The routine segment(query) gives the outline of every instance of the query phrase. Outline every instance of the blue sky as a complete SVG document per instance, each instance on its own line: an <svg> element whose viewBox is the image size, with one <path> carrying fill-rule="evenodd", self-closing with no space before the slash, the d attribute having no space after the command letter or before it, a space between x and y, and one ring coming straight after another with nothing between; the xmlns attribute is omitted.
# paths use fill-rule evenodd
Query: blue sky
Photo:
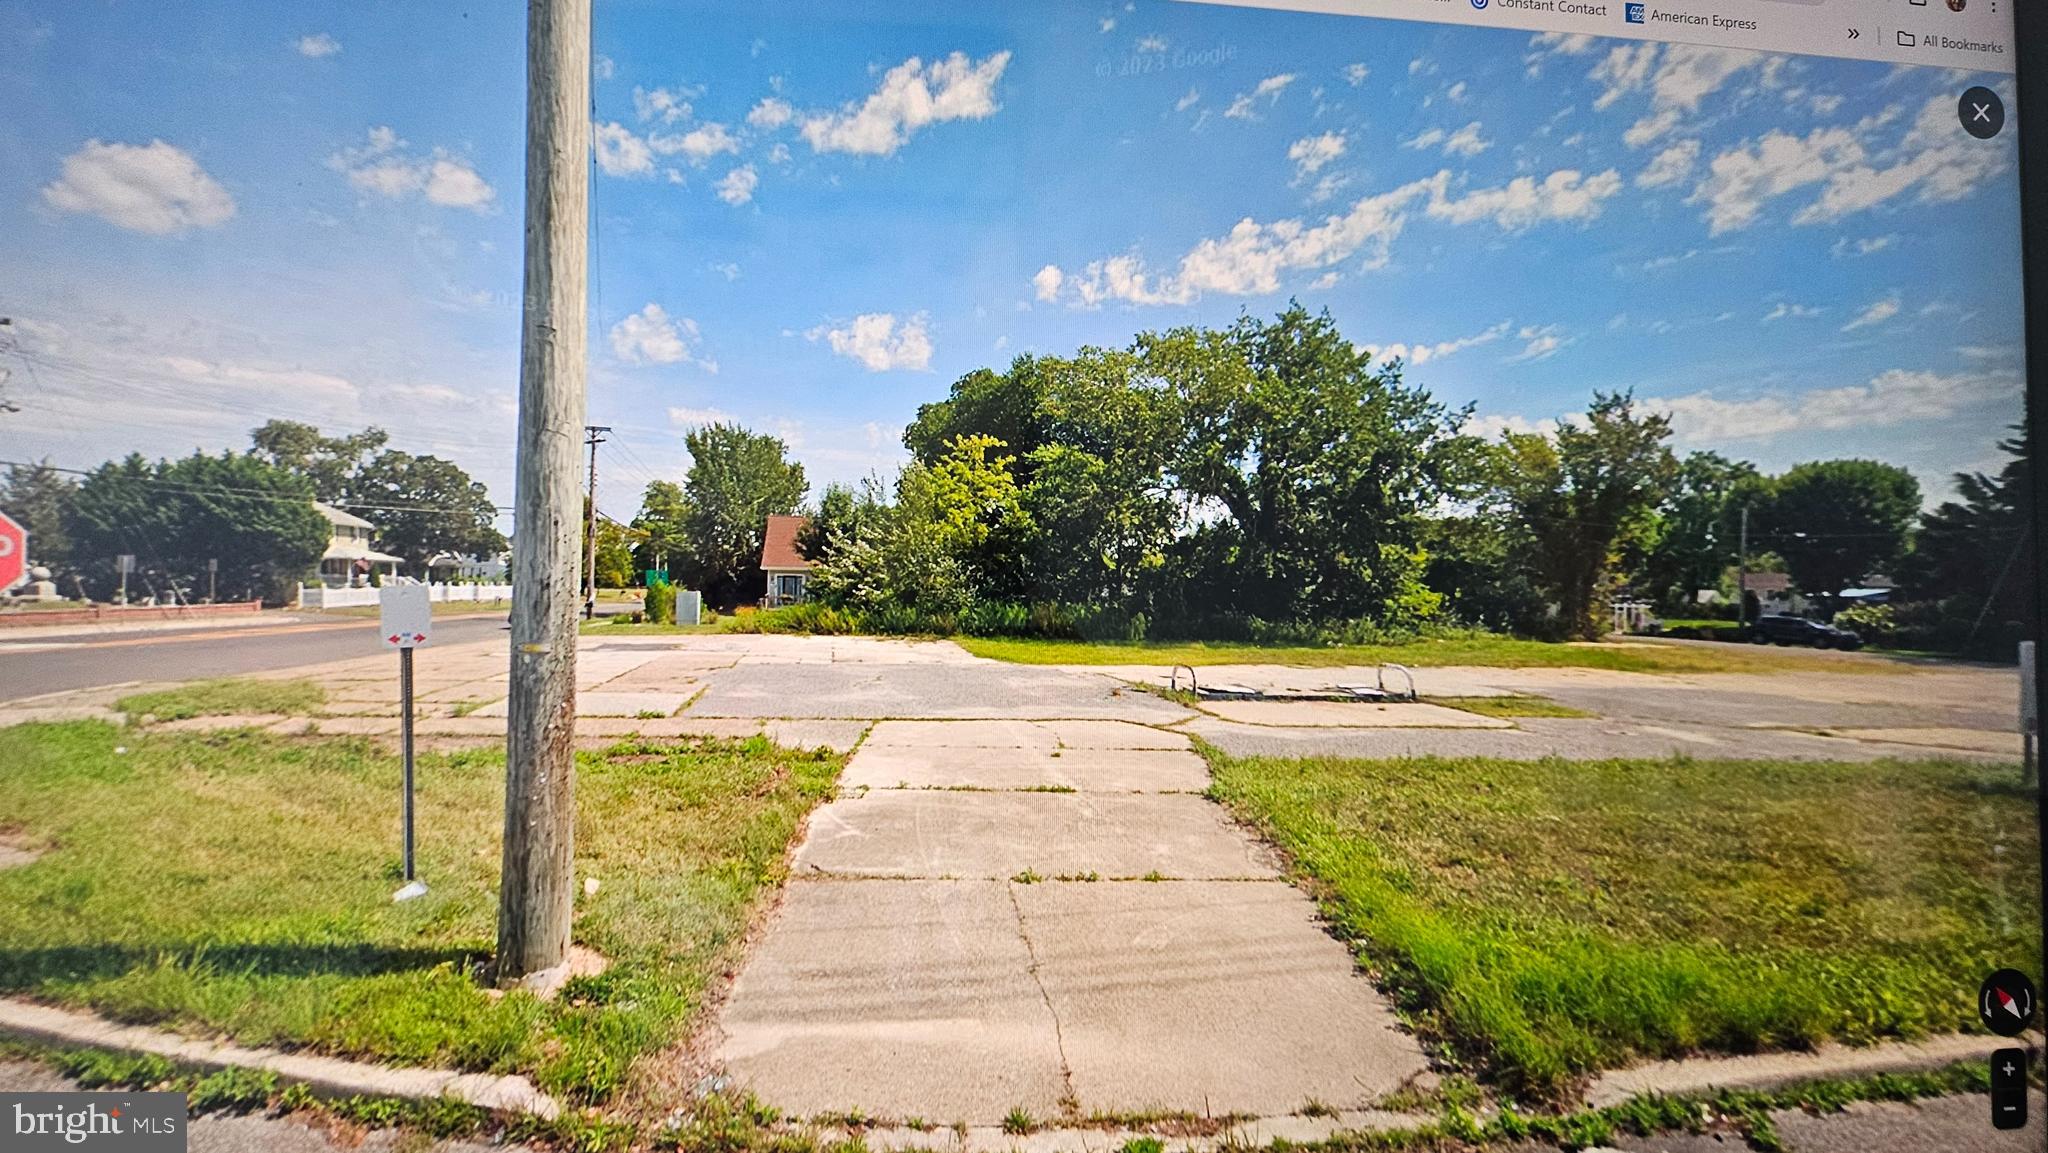
<svg viewBox="0 0 2048 1153"><path fill-rule="evenodd" d="M1711 448L1776 469L1804 459L1866 454L1908 465L1938 494L1950 470L1995 464L1994 441L2020 411L2018 212L2012 129L1986 143L1962 134L1953 111L1962 88L2003 78L1858 62L1176 3L1021 5L965 14L940 4L718 6L665 0L598 0L591 420L617 427L599 503L623 520L648 478L680 475L684 428L726 417L784 436L817 483L894 467L903 424L961 373L1024 353L1127 343L1136 331L1277 311L1290 296L1331 311L1355 342L1408 360L1408 376L1452 403L1477 402L1482 429L1542 427L1601 389L1629 388L1673 413L1680 448ZM154 454L245 445L247 429L271 416L390 429L397 447L453 456L509 502L517 359L523 64L522 6L190 4L177 22L125 5L0 1L0 314L13 315L25 359L0 359L21 414L0 418L0 458L88 465L131 448Z"/></svg>

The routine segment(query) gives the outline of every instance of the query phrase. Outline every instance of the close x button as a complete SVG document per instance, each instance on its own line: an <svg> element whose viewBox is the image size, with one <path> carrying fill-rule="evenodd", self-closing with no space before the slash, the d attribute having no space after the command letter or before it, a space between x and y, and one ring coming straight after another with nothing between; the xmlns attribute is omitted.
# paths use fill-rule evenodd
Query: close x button
<svg viewBox="0 0 2048 1153"><path fill-rule="evenodd" d="M2027 1123L2028 1101L2027 1092L2028 1052L2021 1048L2002 1048L1992 1054L1990 1071L1992 1119L1996 1129L2023 1129Z"/></svg>

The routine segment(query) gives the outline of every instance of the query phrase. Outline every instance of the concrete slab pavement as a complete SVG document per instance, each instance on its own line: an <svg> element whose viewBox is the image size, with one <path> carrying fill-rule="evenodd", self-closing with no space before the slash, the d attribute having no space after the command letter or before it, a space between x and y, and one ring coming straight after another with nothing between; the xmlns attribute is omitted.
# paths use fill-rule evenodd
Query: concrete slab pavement
<svg viewBox="0 0 2048 1153"><path fill-rule="evenodd" d="M1075 1095L1084 1102L1116 1102L1124 1109L1277 1116L1296 1112L1310 1103L1349 1103L1391 1092L1426 1070L1426 1061L1366 979L1357 973L1348 950L1317 923L1313 905L1286 884L1227 882L1049 883L1013 888L1046 997L1058 1019Z"/></svg>
<svg viewBox="0 0 2048 1153"><path fill-rule="evenodd" d="M1067 1091L1055 1019L1037 985L1006 882L913 880L909 881L808 881L790 885L775 923L738 978L719 1026L724 1036L718 1054L737 1081L769 1090L772 1104L799 1117L858 1109L877 1117L993 1123L1015 1106L1040 1117L1055 1116Z"/></svg>
<svg viewBox="0 0 2048 1153"><path fill-rule="evenodd" d="M1177 879L1272 879L1279 876L1269 852L1231 824L1220 807L1200 796L883 789L833 801L812 814L808 835L793 858L796 871L848 877L1010 878L1029 870L1046 877L1092 873L1111 878L1136 878L1155 873Z"/></svg>
<svg viewBox="0 0 2048 1153"><path fill-rule="evenodd" d="M840 778L842 788L948 789L974 787L1012 790L1063 789L1085 792L1200 792L1209 786L1207 763L1191 750L1141 749L1069 750L998 747L986 749L886 747L869 742L856 751Z"/></svg>

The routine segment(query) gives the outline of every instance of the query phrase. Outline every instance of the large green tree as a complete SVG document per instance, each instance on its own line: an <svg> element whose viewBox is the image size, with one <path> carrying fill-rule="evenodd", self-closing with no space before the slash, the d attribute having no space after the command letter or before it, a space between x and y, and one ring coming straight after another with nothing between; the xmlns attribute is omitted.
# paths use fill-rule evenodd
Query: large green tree
<svg viewBox="0 0 2048 1153"><path fill-rule="evenodd" d="M759 562L767 516L797 512L808 488L801 464L788 460L784 441L725 422L702 426L685 434L685 446L692 460L683 487L687 508L686 548L679 571L684 584L699 589L712 604L728 606L759 598L764 587Z"/></svg>
<svg viewBox="0 0 2048 1153"><path fill-rule="evenodd" d="M71 538L66 524L76 498L78 483L46 462L8 465L4 478L0 478L0 509L21 524L29 533L29 562L57 570L66 567L71 561Z"/></svg>
<svg viewBox="0 0 2048 1153"><path fill-rule="evenodd" d="M1517 546L1528 562L1539 586L1557 607L1557 630L1566 635L1592 638L1606 631L1600 618L1619 544L1640 531L1676 476L1677 464L1665 443L1671 432L1667 416L1639 411L1631 393L1597 393L1585 416L1562 423L1554 434L1507 433L1496 455L1495 499L1507 508L1517 528Z"/></svg>
<svg viewBox="0 0 2048 1153"><path fill-rule="evenodd" d="M1769 486L1750 462L1730 460L1714 452L1693 452L1680 459L1665 500L1659 507L1636 584L1640 590L1675 612L1694 603L1698 590L1717 590L1727 567L1738 559L1742 507L1764 500Z"/></svg>
<svg viewBox="0 0 2048 1153"><path fill-rule="evenodd" d="M1904 559L1898 573L1906 599L1940 602L1939 616L1953 635L1947 642L1962 649L2007 657L2013 642L2034 636L2037 550L2033 533L2034 506L2030 459L2031 423L2022 423L1998 446L2009 458L1995 474L1972 472L1955 474L1956 497L1921 515L1911 554Z"/></svg>
<svg viewBox="0 0 2048 1153"><path fill-rule="evenodd" d="M1902 467L1869 460L1845 459L1798 464L1772 481L1768 497L1752 520L1752 545L1781 554L1794 581L1805 594L1830 604L1841 590L1862 584L1869 576L1888 573L1904 557L1913 523L1921 504L1921 488L1912 474Z"/></svg>
<svg viewBox="0 0 2048 1153"><path fill-rule="evenodd" d="M442 553L488 558L504 550L508 543L494 525L498 513L485 487L452 462L433 456L416 456L389 449L366 461L347 482L348 501L377 526L377 543L381 549L403 558L409 575L426 578L430 560Z"/></svg>
<svg viewBox="0 0 2048 1153"><path fill-rule="evenodd" d="M1004 573L989 572L987 593L1007 598L1085 603L1128 602L1140 595L1143 578L1160 563L1179 516L1166 470L1180 437L1177 398L1150 374L1135 351L1084 348L1069 357L1018 357L1007 371L976 370L955 382L947 399L923 406L903 438L921 465L936 465L965 437L988 437L1004 445L1034 532L1017 556L1018 568Z"/></svg>
<svg viewBox="0 0 2048 1153"><path fill-rule="evenodd" d="M328 541L330 525L314 508L310 481L257 455L226 452L216 457L198 453L180 460L149 462L138 454L102 465L87 475L76 494L71 521L75 566L87 573L102 596L115 586L115 560L121 553L136 556L141 586L203 596L209 560L218 560L218 589L222 599L248 597L281 603L318 562Z"/></svg>
<svg viewBox="0 0 2048 1153"><path fill-rule="evenodd" d="M1180 420L1171 473L1182 498L1197 510L1214 510L1182 556L1204 572L1181 599L1181 612L1226 608L1275 621L1365 617L1407 625L1432 614L1436 597L1422 585L1419 536L1426 514L1460 492L1479 444L1457 432L1466 415L1403 383L1400 364L1381 367L1340 332L1332 318L1294 304L1270 321L1244 316L1225 331L1185 328L1140 336L1137 347L1149 371L1177 396Z"/></svg>
<svg viewBox="0 0 2048 1153"><path fill-rule="evenodd" d="M688 550L688 504L681 485L673 481L652 480L644 491L641 509L630 524L635 534L633 542L633 563L640 570L666 570L675 559L685 556Z"/></svg>
<svg viewBox="0 0 2048 1153"><path fill-rule="evenodd" d="M283 470L306 478L317 499L350 508L377 526L377 546L403 559L407 574L425 579L432 559L444 553L489 558L506 549L508 543L495 526L497 511L485 487L452 462L434 455L417 456L387 447L389 436L379 428L333 437L311 424L273 419L252 432L252 454Z"/></svg>
<svg viewBox="0 0 2048 1153"><path fill-rule="evenodd" d="M366 463L388 445L388 434L376 427L337 437L328 436L311 424L287 420L271 420L251 432L253 451L269 463L307 477L318 500L333 502L350 499L352 482Z"/></svg>

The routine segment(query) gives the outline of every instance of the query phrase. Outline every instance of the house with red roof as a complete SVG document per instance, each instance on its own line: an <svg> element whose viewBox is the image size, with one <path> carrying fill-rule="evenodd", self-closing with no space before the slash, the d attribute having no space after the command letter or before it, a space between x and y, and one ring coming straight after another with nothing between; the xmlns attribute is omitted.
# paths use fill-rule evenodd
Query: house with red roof
<svg viewBox="0 0 2048 1153"><path fill-rule="evenodd" d="M765 608L801 603L806 599L806 583L811 563L802 553L797 541L811 518L799 515L772 515L767 518L760 567L766 577L766 592L760 605Z"/></svg>

